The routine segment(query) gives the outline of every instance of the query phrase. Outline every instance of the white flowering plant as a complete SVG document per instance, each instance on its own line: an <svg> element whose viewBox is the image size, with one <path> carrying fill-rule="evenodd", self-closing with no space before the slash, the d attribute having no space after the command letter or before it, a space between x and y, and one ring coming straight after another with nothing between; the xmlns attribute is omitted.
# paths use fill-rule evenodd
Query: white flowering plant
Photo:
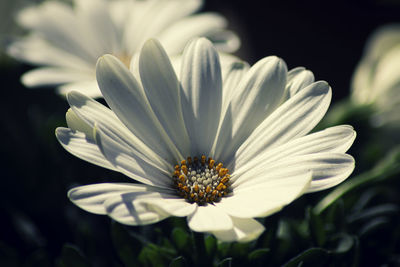
<svg viewBox="0 0 400 267"><path fill-rule="evenodd" d="M318 20L319 12L306 13L288 10L267 13L255 4L250 9L236 10L237 2L186 0L59 0L37 1L19 0L27 6L14 15L25 36L4 39L9 57L6 66L0 61L0 76L4 89L2 105L2 170L0 266L371 266L399 266L400 150L398 143L396 94L398 83L398 26L385 26L371 36L364 51L352 51L351 58L340 44L355 48L354 37L344 40L325 28L338 26L330 20ZM294 32L303 34L300 44L293 42ZM49 87L56 90L31 90L27 87ZM8 15L10 9L0 9L3 18ZM239 48L239 36L243 46L235 55L229 54ZM315 29L330 33L322 38ZM313 25L304 26L306 19L312 19ZM282 13L290 15L282 24ZM274 54L283 55L286 61L276 56L265 56ZM341 60L336 66L332 56ZM296 65L313 66L311 70ZM351 82L352 66L356 68Z"/></svg>

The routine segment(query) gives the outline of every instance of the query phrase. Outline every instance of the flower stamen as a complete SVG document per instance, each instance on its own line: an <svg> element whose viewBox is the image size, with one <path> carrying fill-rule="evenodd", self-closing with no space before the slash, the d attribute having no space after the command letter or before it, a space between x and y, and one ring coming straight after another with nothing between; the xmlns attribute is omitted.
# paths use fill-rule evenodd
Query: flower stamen
<svg viewBox="0 0 400 267"><path fill-rule="evenodd" d="M229 192L229 179L230 177L228 168L223 168L223 164L221 163L216 164L215 160L210 157L208 159L204 154L200 158L196 157L192 158L188 156L187 160L182 160L179 165L174 166L174 171L172 176L179 195L191 202L195 202L199 204L211 203L219 201L222 196L226 196Z"/></svg>

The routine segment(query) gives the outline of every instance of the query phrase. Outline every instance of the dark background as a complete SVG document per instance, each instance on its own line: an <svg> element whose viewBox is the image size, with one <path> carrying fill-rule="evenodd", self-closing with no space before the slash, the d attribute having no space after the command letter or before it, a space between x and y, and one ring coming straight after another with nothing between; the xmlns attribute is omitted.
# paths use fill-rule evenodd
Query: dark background
<svg viewBox="0 0 400 267"><path fill-rule="evenodd" d="M37 258L51 263L60 255L62 245L68 242L84 248L91 248L90 244L95 244L98 251L108 251L110 240L109 234L110 220L105 216L97 216L82 211L69 202L66 195L68 189L76 185L110 181L128 181L123 176L89 164L72 156L57 143L54 133L56 127L65 125L64 115L68 107L64 99L56 95L52 89L26 89L19 81L20 75L32 67L18 63L2 55L0 69L1 102L0 109L1 156L0 213L0 259L14 259L18 263L25 263L27 258ZM364 45L370 33L378 27L388 23L400 22L400 1L344 1L297 1L293 0L271 1L208 0L202 11L213 11L225 15L230 22L229 28L237 32L242 40L242 47L237 54L252 64L263 57L270 55L276 55L284 59L290 69L301 65L312 71L317 80L327 80L333 88L333 102L348 97L352 74L363 53ZM78 233L85 232L85 238ZM109 251L114 256L115 252Z"/></svg>

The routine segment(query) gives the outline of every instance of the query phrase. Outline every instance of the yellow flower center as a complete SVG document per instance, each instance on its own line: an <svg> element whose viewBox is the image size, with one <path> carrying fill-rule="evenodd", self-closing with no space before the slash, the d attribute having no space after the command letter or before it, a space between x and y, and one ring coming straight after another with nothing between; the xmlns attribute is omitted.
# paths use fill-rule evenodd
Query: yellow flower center
<svg viewBox="0 0 400 267"><path fill-rule="evenodd" d="M191 203L195 202L199 204L211 203L219 201L221 198L229 193L229 181L230 177L228 168L223 168L223 164L221 163L216 164L215 160L210 157L207 159L203 154L200 158L196 157L192 158L188 156L187 160L182 160L180 164L175 166L175 170L172 177L179 195L186 199Z"/></svg>

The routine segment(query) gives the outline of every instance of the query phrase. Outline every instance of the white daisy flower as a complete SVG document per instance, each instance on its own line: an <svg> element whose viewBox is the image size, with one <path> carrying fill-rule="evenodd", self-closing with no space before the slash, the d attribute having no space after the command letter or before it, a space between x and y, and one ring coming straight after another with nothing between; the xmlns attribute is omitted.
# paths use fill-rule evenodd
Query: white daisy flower
<svg viewBox="0 0 400 267"><path fill-rule="evenodd" d="M357 67L353 76L352 87L352 93L351 97L353 102L359 105L372 105L376 113L373 118L373 122L376 126L387 125L400 127L400 25L389 25L379 29L373 33L367 43L363 57Z"/></svg>
<svg viewBox="0 0 400 267"><path fill-rule="evenodd" d="M31 32L28 36L11 44L8 50L8 54L17 59L40 67L24 74L21 79L24 85L28 87L51 85L58 85L58 92L63 95L72 90L76 90L92 97L101 97L95 78L95 65L99 57L105 54L112 54L129 66L132 58L140 49L146 40L154 37L160 40L169 55L176 55L181 53L187 41L196 36L204 36L214 41L218 49L225 52L234 52L240 45L238 37L233 33L226 30L227 21L220 15L213 13L204 13L193 15L202 5L202 0L74 0L72 6L60 1L47 1L42 4L22 10L17 16L17 20L20 25Z"/></svg>
<svg viewBox="0 0 400 267"><path fill-rule="evenodd" d="M312 73L301 68L295 69L289 73L283 60L274 56L264 58L250 68L246 64L234 63L222 82L218 53L207 39L203 38L190 42L184 51L180 74L178 78L165 51L157 41L149 40L142 48L139 60L140 81L115 56L105 55L97 63L97 81L109 108L77 92L71 92L66 96L71 107L66 116L68 128L58 128L56 132L57 138L66 150L87 161L122 173L140 183L107 183L82 186L71 189L68 194L70 200L86 211L98 214L106 214L118 222L129 225L143 225L157 222L170 216L187 217L188 226L194 231L213 233L220 241L238 241L245 242L255 239L264 231L264 226L254 218L267 216L278 211L303 194L329 188L341 182L349 176L354 167L354 159L345 153L354 141L355 133L351 126L337 126L318 132L308 134L325 114L331 99L331 90L328 84L322 81L314 82Z"/></svg>

